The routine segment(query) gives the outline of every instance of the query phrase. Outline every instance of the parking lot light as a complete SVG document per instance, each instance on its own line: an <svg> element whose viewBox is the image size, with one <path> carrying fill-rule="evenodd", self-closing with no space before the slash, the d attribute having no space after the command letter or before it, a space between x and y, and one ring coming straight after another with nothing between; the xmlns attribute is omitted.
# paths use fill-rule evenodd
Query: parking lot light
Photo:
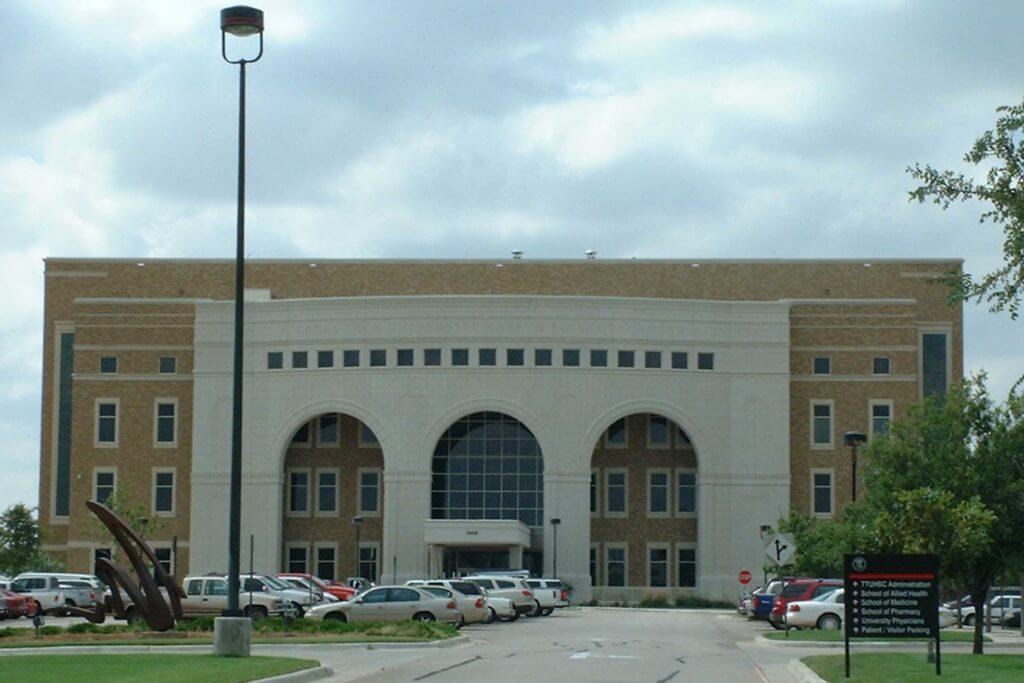
<svg viewBox="0 0 1024 683"><path fill-rule="evenodd" d="M867 441L867 437L864 433L858 432L846 432L843 436L843 441L844 445L851 448L852 478L852 500L854 503L857 499L857 449L858 445Z"/></svg>

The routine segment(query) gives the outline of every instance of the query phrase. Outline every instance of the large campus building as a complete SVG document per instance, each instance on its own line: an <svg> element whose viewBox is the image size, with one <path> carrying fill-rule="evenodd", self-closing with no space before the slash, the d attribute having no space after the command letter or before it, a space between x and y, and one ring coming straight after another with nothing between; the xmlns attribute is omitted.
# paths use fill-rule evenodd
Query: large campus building
<svg viewBox="0 0 1024 683"><path fill-rule="evenodd" d="M387 582L498 567L524 567L566 578L579 598L624 599L662 590L731 597L743 568L758 575L765 560L760 531L793 508L822 517L835 514L851 497L851 455L841 442L844 431L879 434L911 404L962 376L962 310L949 305L938 276L961 265L959 260L798 261L532 260L490 261L249 261L247 267L242 533L244 566L252 534L256 571L308 571L341 579L356 574ZM230 260L115 260L47 258L39 500L45 547L73 570L86 572L110 544L83 503L112 496L157 523L147 538L177 575L227 569L234 265Z"/></svg>

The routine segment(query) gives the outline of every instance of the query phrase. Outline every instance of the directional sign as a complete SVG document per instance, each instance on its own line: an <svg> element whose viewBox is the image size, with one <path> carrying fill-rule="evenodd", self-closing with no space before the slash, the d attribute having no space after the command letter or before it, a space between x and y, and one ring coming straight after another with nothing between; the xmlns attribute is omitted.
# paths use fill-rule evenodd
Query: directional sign
<svg viewBox="0 0 1024 683"><path fill-rule="evenodd" d="M746 570L739 571L738 578L739 582L744 585L749 584L752 579L752 575L750 571Z"/></svg>
<svg viewBox="0 0 1024 683"><path fill-rule="evenodd" d="M769 539L765 549L765 553L772 561L781 566L789 564L796 553L797 549L796 544L791 535L784 533L779 533Z"/></svg>
<svg viewBox="0 0 1024 683"><path fill-rule="evenodd" d="M931 555L882 555L854 554L845 556L844 595L847 616L846 633L851 638L937 638L939 594L938 577L938 557Z"/></svg>

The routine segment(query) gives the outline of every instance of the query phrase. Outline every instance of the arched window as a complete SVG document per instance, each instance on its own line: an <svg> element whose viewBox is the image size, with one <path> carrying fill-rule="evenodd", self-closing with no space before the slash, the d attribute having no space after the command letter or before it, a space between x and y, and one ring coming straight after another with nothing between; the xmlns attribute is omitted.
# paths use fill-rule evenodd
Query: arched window
<svg viewBox="0 0 1024 683"><path fill-rule="evenodd" d="M479 412L458 420L442 435L435 449L432 466L431 518L439 519L517 519L530 526L540 526L543 522L543 460L540 446L532 433L516 419L504 414L493 412Z"/></svg>

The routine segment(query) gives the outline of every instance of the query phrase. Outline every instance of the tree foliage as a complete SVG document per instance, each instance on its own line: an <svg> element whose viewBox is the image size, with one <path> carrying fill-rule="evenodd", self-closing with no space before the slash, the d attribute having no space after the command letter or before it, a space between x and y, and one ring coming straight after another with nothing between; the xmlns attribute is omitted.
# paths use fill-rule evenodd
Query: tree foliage
<svg viewBox="0 0 1024 683"><path fill-rule="evenodd" d="M28 570L46 571L59 568L59 563L51 556L42 552L39 525L30 508L20 503L8 507L0 516L0 574L14 576Z"/></svg>
<svg viewBox="0 0 1024 683"><path fill-rule="evenodd" d="M995 128L982 134L963 158L967 163L987 169L982 182L961 173L935 170L931 166L916 164L906 170L921 184L910 192L910 200L922 203L929 201L945 209L955 202L978 201L989 206L980 216L980 222L999 224L1003 230L1003 262L1000 267L976 280L969 274L951 273L948 281L953 287L953 300L975 300L988 302L992 311L1007 310L1015 320L1019 312L1024 286L1024 149L1020 143L1024 125L1024 104L998 107Z"/></svg>

